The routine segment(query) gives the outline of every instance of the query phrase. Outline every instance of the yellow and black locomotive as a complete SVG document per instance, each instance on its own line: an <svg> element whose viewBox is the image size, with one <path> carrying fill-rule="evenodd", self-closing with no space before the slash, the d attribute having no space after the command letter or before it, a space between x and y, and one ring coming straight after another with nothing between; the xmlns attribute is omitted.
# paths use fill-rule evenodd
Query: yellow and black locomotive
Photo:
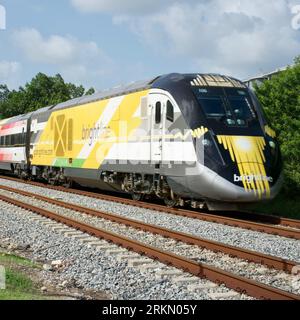
<svg viewBox="0 0 300 320"><path fill-rule="evenodd" d="M255 94L239 80L225 76L213 74L170 74L145 81L46 107L35 112L0 121L0 170L12 172L24 178L41 179L57 184L69 184L74 182L81 185L130 193L136 199L154 196L164 199L168 205L183 205L187 203L194 207L202 207L206 205L212 209L226 208L231 204L257 202L275 197L279 191L282 183L282 163L280 151L275 132L269 126Z"/></svg>

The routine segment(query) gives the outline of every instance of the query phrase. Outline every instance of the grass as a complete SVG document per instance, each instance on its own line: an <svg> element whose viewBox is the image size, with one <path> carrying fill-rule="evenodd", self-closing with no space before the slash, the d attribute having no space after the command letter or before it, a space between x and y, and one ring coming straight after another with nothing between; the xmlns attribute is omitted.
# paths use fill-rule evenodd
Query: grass
<svg viewBox="0 0 300 320"><path fill-rule="evenodd" d="M43 298L37 291L34 286L31 280L26 276L9 268L6 271L6 290L0 290L0 300L42 300Z"/></svg>
<svg viewBox="0 0 300 320"><path fill-rule="evenodd" d="M299 199L294 198L290 198L286 195L283 193L281 193L273 200L269 202L264 203L257 205L252 209L254 210L263 213L271 214L284 217L296 219L300 219L300 203Z"/></svg>
<svg viewBox="0 0 300 320"><path fill-rule="evenodd" d="M0 253L0 264L15 264L23 266L26 266L34 268L39 268L39 266L31 261L25 258L17 256L12 254Z"/></svg>
<svg viewBox="0 0 300 320"><path fill-rule="evenodd" d="M45 299L39 292L35 287L33 282L24 272L17 270L21 267L32 268L37 268L38 266L29 260L14 255L6 254L0 254L0 265L5 266L6 286L6 290L0 290L0 300L41 300Z"/></svg>

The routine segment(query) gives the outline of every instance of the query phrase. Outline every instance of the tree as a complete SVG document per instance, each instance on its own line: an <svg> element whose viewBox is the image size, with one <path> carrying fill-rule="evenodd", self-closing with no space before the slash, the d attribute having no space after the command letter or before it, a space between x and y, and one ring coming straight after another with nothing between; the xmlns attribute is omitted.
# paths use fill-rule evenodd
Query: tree
<svg viewBox="0 0 300 320"><path fill-rule="evenodd" d="M58 74L53 77L50 77L42 73L38 73L29 83L26 83L24 88L20 87L18 91L15 90L9 91L6 85L0 85L0 114L4 117L10 117L28 112L34 111L40 108L53 105L94 92L93 87L86 92L84 87L82 85L78 86L71 83L65 83L64 79Z"/></svg>
<svg viewBox="0 0 300 320"><path fill-rule="evenodd" d="M96 92L94 88L91 88L87 90L85 94L86 96L94 94Z"/></svg>
<svg viewBox="0 0 300 320"><path fill-rule="evenodd" d="M257 95L266 113L272 127L274 128L278 135L278 139L280 143L284 161L285 181L284 190L291 195L299 194L300 190L300 57L296 57L294 65L281 73L275 76L270 80L265 82L260 86L256 86L255 89Z"/></svg>
<svg viewBox="0 0 300 320"><path fill-rule="evenodd" d="M9 90L7 86L8 85L1 85L0 83L0 102L4 101L8 98Z"/></svg>
<svg viewBox="0 0 300 320"><path fill-rule="evenodd" d="M7 100L9 94L9 90L7 86L5 85L1 85L0 83L0 104ZM0 110L0 121L3 117Z"/></svg>
<svg viewBox="0 0 300 320"><path fill-rule="evenodd" d="M70 83L66 85L68 86L67 87L69 91L70 95L72 99L75 98L76 98L80 97L84 95L85 91L84 87L82 85L77 87L76 85Z"/></svg>

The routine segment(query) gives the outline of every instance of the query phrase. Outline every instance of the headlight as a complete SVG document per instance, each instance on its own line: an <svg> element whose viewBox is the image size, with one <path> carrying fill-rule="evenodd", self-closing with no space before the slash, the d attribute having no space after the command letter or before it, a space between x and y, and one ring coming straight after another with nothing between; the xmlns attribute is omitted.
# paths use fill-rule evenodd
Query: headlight
<svg viewBox="0 0 300 320"><path fill-rule="evenodd" d="M276 145L274 141L269 141L269 144L272 149L275 149L276 147Z"/></svg>
<svg viewBox="0 0 300 320"><path fill-rule="evenodd" d="M211 147L212 146L212 142L211 141L207 139L203 139L202 142L202 144L206 147Z"/></svg>

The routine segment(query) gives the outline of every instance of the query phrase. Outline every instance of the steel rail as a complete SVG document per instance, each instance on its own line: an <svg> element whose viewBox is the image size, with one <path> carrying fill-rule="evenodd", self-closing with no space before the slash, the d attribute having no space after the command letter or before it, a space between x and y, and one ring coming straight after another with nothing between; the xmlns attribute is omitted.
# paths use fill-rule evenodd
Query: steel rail
<svg viewBox="0 0 300 320"><path fill-rule="evenodd" d="M298 263L291 261L276 257L253 251L242 248L235 247L230 245L197 237L193 235L179 232L139 221L113 214L65 202L29 192L0 185L0 189L10 192L20 194L24 196L50 203L61 207L90 215L96 217L103 218L117 223L126 225L134 228L177 240L191 245L195 245L213 251L221 252L238 258L265 265L272 268L288 272L292 272L292 270Z"/></svg>
<svg viewBox="0 0 300 320"><path fill-rule="evenodd" d="M153 259L157 259L161 262L172 265L177 268L181 269L194 275L202 278L206 278L209 280L219 284L224 283L226 287L259 299L286 300L300 300L300 296L263 284L257 282L204 264L195 262L177 255L144 244L101 229L96 228L92 226L72 219L61 216L53 212L27 204L0 194L0 200L30 211L64 224L81 231L105 240L110 241L127 249L129 249L140 254L143 254Z"/></svg>
<svg viewBox="0 0 300 320"><path fill-rule="evenodd" d="M22 183L60 191L67 193L76 194L93 198L125 204L165 213L186 217L192 218L208 222L211 222L241 228L248 230L260 232L300 240L300 221L291 219L281 218L279 226L262 223L247 221L214 214L175 208L171 208L161 205L144 202L138 202L133 200L114 196L95 193L89 191L85 191L74 189L68 189L58 186L46 185L42 183L29 181L22 181ZM20 182L20 179L9 177L4 177L0 176L0 178ZM296 229L285 228L280 226L288 226ZM268 218L265 214L265 220Z"/></svg>

